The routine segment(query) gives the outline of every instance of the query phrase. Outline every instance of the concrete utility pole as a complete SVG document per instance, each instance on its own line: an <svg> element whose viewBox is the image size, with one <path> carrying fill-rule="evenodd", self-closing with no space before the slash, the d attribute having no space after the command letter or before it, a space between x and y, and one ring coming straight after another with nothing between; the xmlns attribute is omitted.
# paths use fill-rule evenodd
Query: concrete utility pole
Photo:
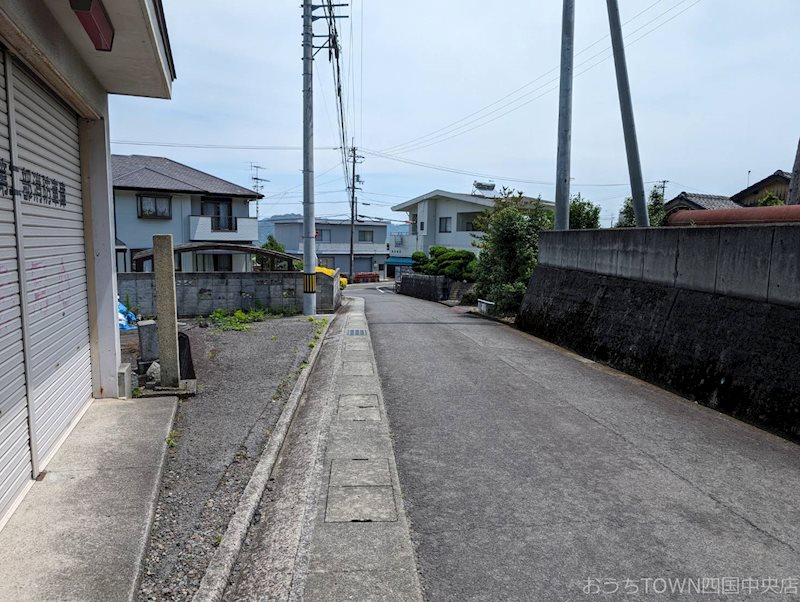
<svg viewBox="0 0 800 602"><path fill-rule="evenodd" d="M313 13L314 7L311 0L303 0L303 116L304 120L303 135L303 219L303 262L304 284L303 313L308 316L316 314L316 275L317 261L315 245L316 233L314 195L313 94L313 58L314 54L313 39Z"/></svg>
<svg viewBox="0 0 800 602"><path fill-rule="evenodd" d="M619 10L618 0L607 0L609 20L619 98L631 185L634 212L636 217L637 227L649 227L649 221L642 174L630 89Z"/></svg>
<svg viewBox="0 0 800 602"><path fill-rule="evenodd" d="M350 265L348 282L353 283L354 267L354 237L356 217L356 166L357 150L354 144L352 150L352 172L351 193L351 197L350 201L351 209L350 240Z"/></svg>
<svg viewBox="0 0 800 602"><path fill-rule="evenodd" d="M575 0L564 0L563 6L559 112L558 133L555 222L555 230L569 230L569 211L572 109L573 66L574 50L574 22Z"/></svg>
<svg viewBox="0 0 800 602"><path fill-rule="evenodd" d="M800 204L800 141L799 141L795 160L791 177L788 196L787 199L787 205L795 205Z"/></svg>

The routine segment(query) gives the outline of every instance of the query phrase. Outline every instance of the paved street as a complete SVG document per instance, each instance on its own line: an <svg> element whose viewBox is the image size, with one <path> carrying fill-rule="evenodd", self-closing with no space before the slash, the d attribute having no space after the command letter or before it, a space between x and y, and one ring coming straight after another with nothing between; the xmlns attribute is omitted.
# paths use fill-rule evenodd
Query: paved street
<svg viewBox="0 0 800 602"><path fill-rule="evenodd" d="M348 288L348 295L363 297L394 444L399 477L427 600L513 600L629 599L635 583L640 599L671 599L669 594L659 595L663 579L732 577L741 596L685 595L679 599L744 599L748 597L779 599L774 593L761 594L773 578L790 586L800 570L800 455L795 444L554 347L505 326L434 303L400 296L371 288ZM608 595L584 595L583 589L592 578L591 591L602 588Z"/></svg>

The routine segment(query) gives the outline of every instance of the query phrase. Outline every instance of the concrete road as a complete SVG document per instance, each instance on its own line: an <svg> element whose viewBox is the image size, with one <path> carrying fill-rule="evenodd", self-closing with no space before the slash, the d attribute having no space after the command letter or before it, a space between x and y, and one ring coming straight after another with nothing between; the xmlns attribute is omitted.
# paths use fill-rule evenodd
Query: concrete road
<svg viewBox="0 0 800 602"><path fill-rule="evenodd" d="M501 325L434 303L396 295L373 287L349 287L347 294L364 297L403 490L425 594L428 600L721 599L800 599L800 447L775 436Z"/></svg>

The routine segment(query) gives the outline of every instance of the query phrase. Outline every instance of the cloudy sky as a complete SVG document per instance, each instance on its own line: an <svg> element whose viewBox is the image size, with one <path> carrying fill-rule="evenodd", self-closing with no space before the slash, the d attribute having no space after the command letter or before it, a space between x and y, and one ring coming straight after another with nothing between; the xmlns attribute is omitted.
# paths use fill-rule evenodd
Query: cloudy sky
<svg viewBox="0 0 800 602"><path fill-rule="evenodd" d="M362 214L402 219L389 206L437 188L469 193L474 179L488 179L549 200L554 197L561 3L557 0L508 0L490 3L483 0L352 0L340 25L348 130L365 159L359 170L365 182L360 198ZM668 199L683 190L731 195L748 184L778 169L790 170L800 133L800 51L796 25L800 20L799 0L620 0L644 176L649 185L666 178ZM260 216L301 211L302 123L301 80L301 13L298 0L232 0L227 2L164 0L178 75L172 101L112 97L112 140L115 153L164 155L249 187L252 162L262 166L261 177L267 178ZM603 225L608 225L629 192L627 171L604 2L600 0L577 1L572 171L574 190L602 205ZM331 67L324 51L315 60L317 212L321 217L348 214L347 194L337 146L338 131ZM173 146L279 147L283 150ZM119 142L157 143L168 146L123 144ZM318 34L326 28L323 21L316 22Z"/></svg>

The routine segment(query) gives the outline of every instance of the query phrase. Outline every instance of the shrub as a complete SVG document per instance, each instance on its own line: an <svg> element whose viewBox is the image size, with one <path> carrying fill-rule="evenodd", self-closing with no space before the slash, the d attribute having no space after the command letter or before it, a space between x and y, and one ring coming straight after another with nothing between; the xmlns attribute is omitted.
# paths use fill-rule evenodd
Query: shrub
<svg viewBox="0 0 800 602"><path fill-rule="evenodd" d="M461 280L474 281L474 270L477 263L476 255L471 251L452 249L440 246L431 246L430 251L430 258L421 252L412 253L413 268L415 272L430 275L443 275L454 280Z"/></svg>

